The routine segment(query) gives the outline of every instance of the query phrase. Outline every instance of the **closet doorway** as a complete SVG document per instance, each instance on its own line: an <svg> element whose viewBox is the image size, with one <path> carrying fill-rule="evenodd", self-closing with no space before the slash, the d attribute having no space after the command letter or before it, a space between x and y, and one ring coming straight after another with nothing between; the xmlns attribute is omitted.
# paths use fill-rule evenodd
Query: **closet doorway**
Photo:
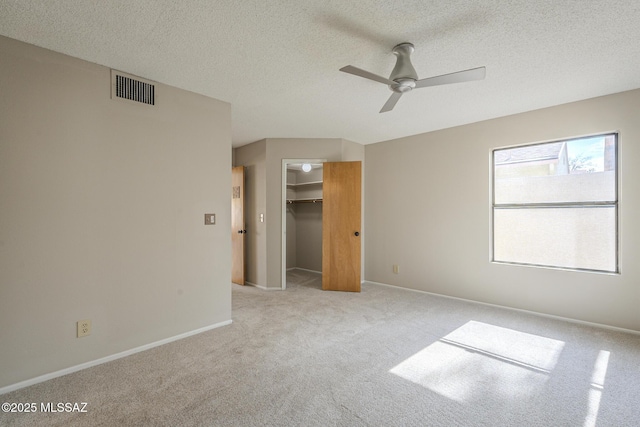
<svg viewBox="0 0 640 427"><path fill-rule="evenodd" d="M284 160L282 170L282 271L282 290L286 289L287 268L295 268L322 273L322 289L332 291L360 292L361 276L361 188L362 161L328 162L320 160Z"/></svg>
<svg viewBox="0 0 640 427"><path fill-rule="evenodd" d="M296 269L320 273L322 272L322 214L323 164L326 159L284 159L283 164L283 177L282 240L282 289L286 289L286 282L287 270Z"/></svg>

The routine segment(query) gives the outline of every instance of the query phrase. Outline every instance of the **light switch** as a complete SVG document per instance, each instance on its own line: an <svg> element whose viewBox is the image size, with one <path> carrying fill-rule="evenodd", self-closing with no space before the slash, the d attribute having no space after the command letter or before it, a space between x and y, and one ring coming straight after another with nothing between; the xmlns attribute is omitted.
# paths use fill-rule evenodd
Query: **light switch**
<svg viewBox="0 0 640 427"><path fill-rule="evenodd" d="M260 213L259 218L261 223L265 222L264 221L264 214L262 213Z"/></svg>
<svg viewBox="0 0 640 427"><path fill-rule="evenodd" d="M215 225L215 214L207 213L209 214L205 214L205 225Z"/></svg>

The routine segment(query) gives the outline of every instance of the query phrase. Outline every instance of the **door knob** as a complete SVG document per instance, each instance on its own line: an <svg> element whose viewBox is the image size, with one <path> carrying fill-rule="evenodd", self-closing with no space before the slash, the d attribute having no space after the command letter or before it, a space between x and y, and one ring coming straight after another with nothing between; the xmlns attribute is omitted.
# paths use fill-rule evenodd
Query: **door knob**
<svg viewBox="0 0 640 427"><path fill-rule="evenodd" d="M247 231L245 230L238 230L238 234L246 234Z"/></svg>
<svg viewBox="0 0 640 427"><path fill-rule="evenodd" d="M357 231L353 234L357 237L357 235L358 237L360 233Z"/></svg>

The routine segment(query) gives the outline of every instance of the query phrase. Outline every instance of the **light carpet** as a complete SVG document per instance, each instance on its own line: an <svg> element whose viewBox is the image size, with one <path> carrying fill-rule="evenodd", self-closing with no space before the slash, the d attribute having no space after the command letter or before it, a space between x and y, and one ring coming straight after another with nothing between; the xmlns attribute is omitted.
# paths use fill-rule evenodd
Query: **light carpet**
<svg viewBox="0 0 640 427"><path fill-rule="evenodd" d="M21 426L442 426L640 426L640 336L556 320L518 312L366 283L359 294L320 291L320 275L296 269L288 273L288 289L283 292L266 292L256 288L233 285L233 324L0 396L1 402L87 402L87 413L66 413L0 414L0 425Z"/></svg>

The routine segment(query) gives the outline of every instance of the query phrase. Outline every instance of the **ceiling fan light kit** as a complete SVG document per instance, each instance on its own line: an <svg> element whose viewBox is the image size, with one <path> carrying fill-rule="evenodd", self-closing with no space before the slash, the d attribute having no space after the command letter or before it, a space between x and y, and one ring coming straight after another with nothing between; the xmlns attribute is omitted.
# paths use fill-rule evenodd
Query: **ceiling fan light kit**
<svg viewBox="0 0 640 427"><path fill-rule="evenodd" d="M391 50L397 58L396 64L391 73L388 79L362 69L349 65L339 69L341 71L388 85L389 89L393 92L380 111L380 113L392 110L397 102L404 93L419 88L484 79L486 74L486 67L481 67L423 79L419 80L416 71L411 62L410 56L415 49L412 43L405 42L397 45Z"/></svg>

